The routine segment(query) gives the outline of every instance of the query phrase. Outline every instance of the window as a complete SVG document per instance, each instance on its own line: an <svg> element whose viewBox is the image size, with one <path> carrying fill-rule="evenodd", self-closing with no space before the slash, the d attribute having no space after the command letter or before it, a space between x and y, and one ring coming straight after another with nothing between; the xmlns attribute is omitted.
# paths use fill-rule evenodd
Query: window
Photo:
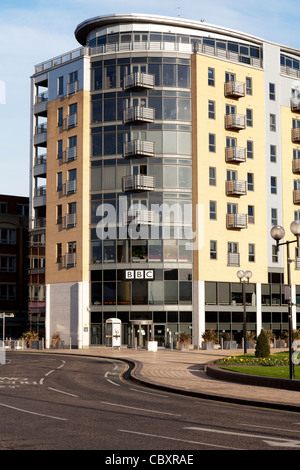
<svg viewBox="0 0 300 470"><path fill-rule="evenodd" d="M248 191L254 191L254 174L252 173L248 173L247 176L247 183Z"/></svg>
<svg viewBox="0 0 300 470"><path fill-rule="evenodd" d="M248 95L252 95L252 78L250 77L246 77L246 94Z"/></svg>
<svg viewBox="0 0 300 470"><path fill-rule="evenodd" d="M233 81L235 81L236 75L234 73L226 72L225 73L225 82L227 83Z"/></svg>
<svg viewBox="0 0 300 470"><path fill-rule="evenodd" d="M278 249L276 245L272 245L272 262L277 263L278 261Z"/></svg>
<svg viewBox="0 0 300 470"><path fill-rule="evenodd" d="M237 214L238 205L235 203L227 203L227 214Z"/></svg>
<svg viewBox="0 0 300 470"><path fill-rule="evenodd" d="M273 176L272 175L270 179L271 185L271 194L277 194L277 178Z"/></svg>
<svg viewBox="0 0 300 470"><path fill-rule="evenodd" d="M212 68L208 68L208 85L211 86L215 86L215 70Z"/></svg>
<svg viewBox="0 0 300 470"><path fill-rule="evenodd" d="M254 154L254 150L253 141L247 141L247 158L249 159L253 159Z"/></svg>
<svg viewBox="0 0 300 470"><path fill-rule="evenodd" d="M57 243L56 248L56 261L57 263L61 263L62 261L62 243Z"/></svg>
<svg viewBox="0 0 300 470"><path fill-rule="evenodd" d="M275 84L273 83L269 83L269 99L275 101L276 97L275 96Z"/></svg>
<svg viewBox="0 0 300 470"><path fill-rule="evenodd" d="M7 203L5 202L0 202L0 214L7 214Z"/></svg>
<svg viewBox="0 0 300 470"><path fill-rule="evenodd" d="M209 167L209 185L214 186L216 186L216 168L214 167Z"/></svg>
<svg viewBox="0 0 300 470"><path fill-rule="evenodd" d="M58 224L62 224L62 205L57 205L56 216L57 221L55 222Z"/></svg>
<svg viewBox="0 0 300 470"><path fill-rule="evenodd" d="M235 170L227 170L226 173L226 177L227 181L233 181L237 179L237 171Z"/></svg>
<svg viewBox="0 0 300 470"><path fill-rule="evenodd" d="M252 205L248 205L248 222L249 224L253 224L254 222L254 206Z"/></svg>
<svg viewBox="0 0 300 470"><path fill-rule="evenodd" d="M0 272L16 272L16 258L13 256L0 256Z"/></svg>
<svg viewBox="0 0 300 470"><path fill-rule="evenodd" d="M0 228L0 243L5 244L16 244L16 231L17 230L13 229Z"/></svg>
<svg viewBox="0 0 300 470"><path fill-rule="evenodd" d="M277 157L277 149L276 145L272 145L271 143L270 148L270 162L272 162L276 163Z"/></svg>
<svg viewBox="0 0 300 470"><path fill-rule="evenodd" d="M294 210L294 220L300 220L300 210L296 210L295 212Z"/></svg>
<svg viewBox="0 0 300 470"><path fill-rule="evenodd" d="M239 266L240 264L239 250L238 243L234 242L229 242L228 241L227 246L228 266Z"/></svg>
<svg viewBox="0 0 300 470"><path fill-rule="evenodd" d="M215 119L215 101L213 101L209 100L208 103L208 118L211 119Z"/></svg>
<svg viewBox="0 0 300 470"><path fill-rule="evenodd" d="M57 92L58 96L61 95L63 95L64 92L63 87L64 83L63 76L59 76L61 77L58 77L58 90Z"/></svg>
<svg viewBox="0 0 300 470"><path fill-rule="evenodd" d="M276 132L276 115L274 114L270 114L270 131L275 132Z"/></svg>
<svg viewBox="0 0 300 470"><path fill-rule="evenodd" d="M57 173L57 191L62 191L62 172L58 172L60 173Z"/></svg>
<svg viewBox="0 0 300 470"><path fill-rule="evenodd" d="M57 157L58 159L62 159L63 155L63 142L62 140L58 140L57 145Z"/></svg>
<svg viewBox="0 0 300 470"><path fill-rule="evenodd" d="M77 189L77 171L76 169L72 169L68 171L67 190L67 192L68 194L73 193L75 193Z"/></svg>
<svg viewBox="0 0 300 470"><path fill-rule="evenodd" d="M215 260L217 259L217 241L213 240L210 240L210 259Z"/></svg>
<svg viewBox="0 0 300 470"><path fill-rule="evenodd" d="M58 127L64 126L63 125L63 108L61 107L62 108L58 108Z"/></svg>
<svg viewBox="0 0 300 470"><path fill-rule="evenodd" d="M249 243L248 246L248 261L251 262L255 262L255 244L251 243Z"/></svg>
<svg viewBox="0 0 300 470"><path fill-rule="evenodd" d="M253 110L251 109L247 109L246 112L246 124L248 127L252 127L253 125Z"/></svg>
<svg viewBox="0 0 300 470"><path fill-rule="evenodd" d="M274 225L278 225L278 213L277 208L271 208L271 222L272 226Z"/></svg>
<svg viewBox="0 0 300 470"><path fill-rule="evenodd" d="M217 204L216 201L210 201L209 204L209 216L210 220L215 220L217 219L216 208Z"/></svg>
<svg viewBox="0 0 300 470"><path fill-rule="evenodd" d="M215 138L215 134L209 134L209 152L216 152L216 145Z"/></svg>

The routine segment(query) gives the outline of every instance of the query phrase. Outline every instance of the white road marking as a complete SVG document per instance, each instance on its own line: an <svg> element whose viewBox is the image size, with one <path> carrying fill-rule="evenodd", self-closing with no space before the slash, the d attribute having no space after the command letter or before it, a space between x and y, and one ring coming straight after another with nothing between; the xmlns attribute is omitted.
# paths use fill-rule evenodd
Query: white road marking
<svg viewBox="0 0 300 470"><path fill-rule="evenodd" d="M277 430L286 432L299 433L300 433L300 430L296 430L292 429L292 430L282 428L272 427L263 426L250 424L246 423L248 424L241 424L245 426L260 428L265 429Z"/></svg>
<svg viewBox="0 0 300 470"><path fill-rule="evenodd" d="M79 398L78 397L78 395L72 394L71 393L56 389L49 387L48 388L48 389L54 391L64 394L75 397Z"/></svg>
<svg viewBox="0 0 300 470"><path fill-rule="evenodd" d="M233 435L235 436L244 437L257 438L261 439L266 443L273 446L278 445L285 447L296 447L300 448L300 441L294 441L290 439L282 438L278 437L268 436L259 435L243 433L228 431L219 430L207 428L195 427L185 427L184 429L199 431L211 432L221 434ZM270 439L269 441L266 439ZM278 442L273 442L276 441ZM278 443L279 440L279 445Z"/></svg>
<svg viewBox="0 0 300 470"><path fill-rule="evenodd" d="M54 370L51 370L44 375L47 376L54 372Z"/></svg>
<svg viewBox="0 0 300 470"><path fill-rule="evenodd" d="M139 408L127 406L128 405L123 405L101 401L102 404L110 405L114 407L119 407L136 410L141 411L148 413L154 413L167 415L174 416L181 416L178 414L170 413L157 411L155 410L151 410Z"/></svg>
<svg viewBox="0 0 300 470"><path fill-rule="evenodd" d="M109 379L107 379L107 381L116 386L120 386L121 385L117 384Z"/></svg>
<svg viewBox="0 0 300 470"><path fill-rule="evenodd" d="M26 410L11 406L1 403L0 402L0 406L2 406L8 408L25 413L49 418L58 420L67 421L67 419L43 414Z"/></svg>
<svg viewBox="0 0 300 470"><path fill-rule="evenodd" d="M120 429L117 431L121 432L135 434L143 436L159 438L159 439L163 439L177 441L185 443L201 445L226 449L235 450L242 450L240 449L227 446L219 446L221 445L212 444L204 442L194 441L176 438L166 436L158 435L151 434L138 432L125 430Z"/></svg>

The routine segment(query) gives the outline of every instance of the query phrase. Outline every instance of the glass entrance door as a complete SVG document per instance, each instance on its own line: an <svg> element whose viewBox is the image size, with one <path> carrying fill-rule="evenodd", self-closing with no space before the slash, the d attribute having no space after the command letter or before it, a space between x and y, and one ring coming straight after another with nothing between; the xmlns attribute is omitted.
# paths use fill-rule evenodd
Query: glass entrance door
<svg viewBox="0 0 300 470"><path fill-rule="evenodd" d="M147 342L151 340L152 336L152 321L148 321L144 320L146 321L132 321L131 324L131 342L130 346L134 347L145 348L146 348L147 344Z"/></svg>
<svg viewBox="0 0 300 470"><path fill-rule="evenodd" d="M154 325L154 340L157 341L157 346L160 347L165 347L166 345L165 329L165 325Z"/></svg>

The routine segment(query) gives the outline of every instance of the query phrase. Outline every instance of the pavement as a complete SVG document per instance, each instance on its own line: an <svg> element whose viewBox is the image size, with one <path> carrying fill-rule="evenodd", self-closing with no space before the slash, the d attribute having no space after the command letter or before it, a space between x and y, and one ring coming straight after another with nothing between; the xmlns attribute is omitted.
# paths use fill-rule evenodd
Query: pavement
<svg viewBox="0 0 300 470"><path fill-rule="evenodd" d="M251 385L240 383L235 383L210 377L205 373L205 366L219 358L242 354L241 349L233 350L190 350L186 351L162 349L155 351L128 349L119 349L99 347L77 350L44 350L58 353L95 356L125 361L130 364L129 370L132 380L144 386L200 398L204 398L224 402L297 412L300 412L300 388L296 391L263 386ZM255 351L248 350L248 354ZM279 352L277 349L271 352Z"/></svg>

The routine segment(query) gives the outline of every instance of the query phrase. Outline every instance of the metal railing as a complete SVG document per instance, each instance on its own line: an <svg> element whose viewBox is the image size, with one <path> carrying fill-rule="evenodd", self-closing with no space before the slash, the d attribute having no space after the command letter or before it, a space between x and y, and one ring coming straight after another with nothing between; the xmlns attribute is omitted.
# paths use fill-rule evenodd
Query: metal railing
<svg viewBox="0 0 300 470"><path fill-rule="evenodd" d="M300 171L300 158L295 158L294 160L293 158L292 165L292 169L293 173L299 173Z"/></svg>
<svg viewBox="0 0 300 470"><path fill-rule="evenodd" d="M154 75L142 72L134 72L124 77L124 90L135 88L153 88L155 83L155 77Z"/></svg>
<svg viewBox="0 0 300 470"><path fill-rule="evenodd" d="M227 228L242 229L247 228L247 215L245 214L226 214L226 226Z"/></svg>
<svg viewBox="0 0 300 470"><path fill-rule="evenodd" d="M242 180L230 180L226 181L226 195L246 195L247 191L246 185L246 181Z"/></svg>
<svg viewBox="0 0 300 470"><path fill-rule="evenodd" d="M240 82L232 80L231 81L225 82L224 89L225 96L230 96L238 98L240 97L244 97L245 95L245 83Z"/></svg>
<svg viewBox="0 0 300 470"><path fill-rule="evenodd" d="M233 129L238 130L247 128L246 127L246 116L241 114L229 114L225 115L225 125L226 129Z"/></svg>
<svg viewBox="0 0 300 470"><path fill-rule="evenodd" d="M155 155L155 143L153 142L145 141L138 139L129 142L125 142L123 148L123 156L124 158L129 157L137 157L144 156L151 157Z"/></svg>
<svg viewBox="0 0 300 470"><path fill-rule="evenodd" d="M246 148L240 147L226 147L225 150L225 156L226 162L245 162L246 160Z"/></svg>
<svg viewBox="0 0 300 470"><path fill-rule="evenodd" d="M300 127L297 127L292 129L292 141L295 142L299 142L300 140Z"/></svg>
<svg viewBox="0 0 300 470"><path fill-rule="evenodd" d="M75 227L77 223L77 220L76 213L68 213L70 214L66 214L65 218L65 222L66 228L73 227Z"/></svg>
<svg viewBox="0 0 300 470"><path fill-rule="evenodd" d="M122 179L122 185L123 191L136 191L134 190L141 191L150 191L154 189L154 178L153 176L141 175L127 175L129 176L124 176Z"/></svg>
<svg viewBox="0 0 300 470"><path fill-rule="evenodd" d="M240 266L240 254L238 253L234 253L228 252L227 255L227 265L230 266Z"/></svg>
<svg viewBox="0 0 300 470"><path fill-rule="evenodd" d="M143 106L134 106L124 110L124 123L145 122L154 122L154 109Z"/></svg>

